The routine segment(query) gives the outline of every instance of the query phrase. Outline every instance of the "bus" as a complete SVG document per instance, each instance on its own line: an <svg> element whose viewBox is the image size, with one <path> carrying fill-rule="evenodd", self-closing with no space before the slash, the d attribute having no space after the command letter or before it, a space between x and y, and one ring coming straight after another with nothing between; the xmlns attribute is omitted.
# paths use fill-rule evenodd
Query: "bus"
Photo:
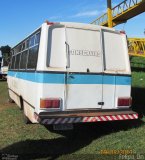
<svg viewBox="0 0 145 160"><path fill-rule="evenodd" d="M1 49L0 51L0 73L1 71L1 66L2 58Z"/></svg>
<svg viewBox="0 0 145 160"><path fill-rule="evenodd" d="M6 80L8 71L8 61L7 61L2 57L2 53L0 50L0 79L5 80Z"/></svg>
<svg viewBox="0 0 145 160"><path fill-rule="evenodd" d="M46 21L36 30L15 46L12 48L12 52L7 79L8 85L9 96L23 111L26 123L39 123L45 125L50 125L54 127L54 129L72 129L74 123L83 123L104 121L125 120L138 119L138 114L131 110L131 104L132 100L131 95L131 73L125 32L116 31L115 29L89 24L65 22L54 23Z"/></svg>
<svg viewBox="0 0 145 160"><path fill-rule="evenodd" d="M8 61L6 61L6 60L2 58L1 65L1 74L0 79L5 80L7 79L8 67Z"/></svg>

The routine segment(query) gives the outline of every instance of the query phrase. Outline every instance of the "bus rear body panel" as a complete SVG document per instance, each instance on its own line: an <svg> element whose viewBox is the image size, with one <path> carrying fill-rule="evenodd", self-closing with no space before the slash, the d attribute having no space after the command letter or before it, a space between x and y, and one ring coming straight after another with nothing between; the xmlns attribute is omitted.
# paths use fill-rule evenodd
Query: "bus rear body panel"
<svg viewBox="0 0 145 160"><path fill-rule="evenodd" d="M113 119L111 116L120 114L125 117L116 120L127 119L136 119L137 116L132 115L136 113L131 112L127 113L131 104L130 89L131 91L131 74L126 40L126 36L117 31L98 26L68 23L62 23L51 25L44 23L41 27L39 44L36 43L38 33L36 32L31 36L28 39L31 42L29 47L19 53L13 55L10 68L8 74L8 85L10 97L20 106L19 96L23 99L25 106L25 115L33 122L39 122L43 124L53 124L48 121L56 123L60 122L65 123L69 122L71 123L88 121L92 122L94 116L94 121L100 121L97 114L92 114L98 112L103 113L98 116L109 116L111 117L102 117L105 121ZM31 50L34 52L32 60L37 60L35 69L29 69L29 66L34 66L34 64L29 64L29 58L31 54ZM19 68L15 69L17 65L13 65L13 61L17 62L18 56L19 54L20 56ZM26 64L21 63L21 59L25 58L25 54L27 54L27 59ZM33 37L35 37L34 43L31 47ZM37 59L34 55L37 49ZM86 117L92 117L91 120ZM84 116L86 112L88 116ZM27 42L27 38L24 40Z"/></svg>

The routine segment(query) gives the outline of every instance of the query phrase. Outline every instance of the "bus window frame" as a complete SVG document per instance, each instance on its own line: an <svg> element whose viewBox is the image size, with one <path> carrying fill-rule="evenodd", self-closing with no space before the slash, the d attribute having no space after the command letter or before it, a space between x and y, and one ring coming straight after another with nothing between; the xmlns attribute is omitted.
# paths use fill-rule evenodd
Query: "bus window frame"
<svg viewBox="0 0 145 160"><path fill-rule="evenodd" d="M11 71L15 70L13 71L27 71L25 72L29 71L27 72L32 71L36 71L38 62L39 51L41 36L41 28L40 28L34 32L19 43L11 49L13 51L13 55L11 57L11 63L12 61L12 57L18 55L16 54L21 54L20 56L19 69L15 69L16 57L15 60L14 65L14 69L10 68L12 67L12 62L10 67L9 65L9 70ZM29 49L36 46L38 45L38 50L37 54L36 67L34 68L27 68L28 63ZM28 52L26 64L26 68L24 69L20 69L20 65L22 52L23 52L25 51L28 50ZM16 48L17 47L20 45L23 45L24 41L25 43L25 50L24 50L22 51L22 47L20 52L16 53L14 51ZM33 37L34 35L34 45L30 47L29 48L29 43L30 37ZM36 35L39 34L40 34L39 39L39 43L35 44ZM27 45L28 43L28 47Z"/></svg>

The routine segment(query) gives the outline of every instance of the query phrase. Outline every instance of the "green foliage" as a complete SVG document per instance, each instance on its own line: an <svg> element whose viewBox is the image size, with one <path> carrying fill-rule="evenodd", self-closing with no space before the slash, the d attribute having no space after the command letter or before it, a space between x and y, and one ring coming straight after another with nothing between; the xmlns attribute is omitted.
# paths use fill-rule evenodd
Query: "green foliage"
<svg viewBox="0 0 145 160"><path fill-rule="evenodd" d="M82 159L86 160L90 159L119 159L119 155L114 155L110 152L115 151L130 151L135 154L145 154L145 135L144 137L145 129L144 120L128 121L122 121L98 123L86 124L76 124L74 131L68 131L57 133L50 132L48 128L38 124L34 124L26 125L23 122L23 112L19 110L18 106L15 104L9 104L7 101L8 98L7 93L7 86L6 82L1 81L0 84L0 149L2 153L13 155L18 155L19 159L71 159L69 160L78 159ZM110 155L100 154L106 150L111 153ZM136 71L133 75L133 82L135 77L139 74Z"/></svg>
<svg viewBox="0 0 145 160"><path fill-rule="evenodd" d="M141 68L145 68L145 58L143 57L130 57L131 67L134 68L135 67L139 69L140 71Z"/></svg>
<svg viewBox="0 0 145 160"><path fill-rule="evenodd" d="M132 72L132 78L133 76L132 81L132 86L135 87L145 88L145 72Z"/></svg>
<svg viewBox="0 0 145 160"><path fill-rule="evenodd" d="M8 99L7 92L7 86L6 82L0 82L0 149L3 153L7 153L13 155L19 155L20 160L21 159L67 159L71 160L76 159L82 159L86 160L90 159L119 159L119 155L101 155L100 152L107 151L111 153L111 151L129 151L133 152L135 156L137 155L145 155L145 124L145 117L141 120L122 121L110 122L101 122L89 124L76 124L74 131L69 131L58 133L54 133L49 131L49 129L45 127L38 124L34 124L26 125L23 122L23 112L19 110L18 106L15 104L8 104L7 99ZM145 89L145 71L141 70L145 67L142 65L137 66L138 63L143 63L144 59L136 57L131 60L136 66L132 67L132 89L133 99L135 99L135 104L140 104L137 107L143 106L142 110L145 110L145 102L144 97Z"/></svg>
<svg viewBox="0 0 145 160"><path fill-rule="evenodd" d="M4 64L7 63L5 64L9 63L10 58L11 54L11 47L7 45L5 46L1 46L0 49L2 53L3 61L4 59Z"/></svg>
<svg viewBox="0 0 145 160"><path fill-rule="evenodd" d="M8 45L4 46L1 46L0 49L2 53L2 54L6 54L6 52L9 56L10 55L11 47Z"/></svg>

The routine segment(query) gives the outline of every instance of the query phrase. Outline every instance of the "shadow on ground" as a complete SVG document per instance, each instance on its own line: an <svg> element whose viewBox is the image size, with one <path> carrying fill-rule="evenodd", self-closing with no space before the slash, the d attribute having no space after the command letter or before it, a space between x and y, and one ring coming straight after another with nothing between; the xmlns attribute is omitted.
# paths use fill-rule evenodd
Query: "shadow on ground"
<svg viewBox="0 0 145 160"><path fill-rule="evenodd" d="M38 159L42 158L47 159L55 159L60 157L61 156L67 156L68 154L72 154L75 152L88 145L94 140L98 139L99 137L123 130L127 130L133 128L141 126L144 123L140 120L131 120L133 121L128 121L124 122L124 121L109 122L105 123L106 122L101 122L94 124L95 123L87 124L77 124L74 129L73 131L68 131L60 133L64 136L54 139L50 139L30 140L23 141L16 143L15 143L2 149L0 152L4 154L17 155L19 156L19 159L27 159L25 160L34 159ZM83 158L84 159L90 159L86 154ZM77 157L77 159L81 159L82 157Z"/></svg>
<svg viewBox="0 0 145 160"><path fill-rule="evenodd" d="M140 114L138 115L145 116L145 88L141 88L133 87L132 90L132 95L133 103L132 101L133 104L132 109L137 112Z"/></svg>
<svg viewBox="0 0 145 160"><path fill-rule="evenodd" d="M135 72L145 72L145 68L133 67L131 67L131 70Z"/></svg>
<svg viewBox="0 0 145 160"><path fill-rule="evenodd" d="M103 136L108 135L114 132L124 131L132 128L139 127L143 124L144 124L143 121L139 120L132 120L130 121L125 121L103 122L94 123L82 124L76 124L74 130L70 131L61 132L59 133L63 136L55 139L52 139L29 140L21 141L13 144L6 147L1 150L1 153L3 153L3 157L8 155L6 154L14 155L18 155L19 159L27 159L25 160L34 159L42 159L40 158L49 159L54 159L58 158L62 156L66 156L70 154L72 154L81 149L87 146L93 142L95 140ZM133 106L133 110L139 113L140 114L145 115L145 89L143 88L132 88ZM86 154L83 158L84 159L90 159ZM78 157L74 159L82 159L82 157Z"/></svg>

